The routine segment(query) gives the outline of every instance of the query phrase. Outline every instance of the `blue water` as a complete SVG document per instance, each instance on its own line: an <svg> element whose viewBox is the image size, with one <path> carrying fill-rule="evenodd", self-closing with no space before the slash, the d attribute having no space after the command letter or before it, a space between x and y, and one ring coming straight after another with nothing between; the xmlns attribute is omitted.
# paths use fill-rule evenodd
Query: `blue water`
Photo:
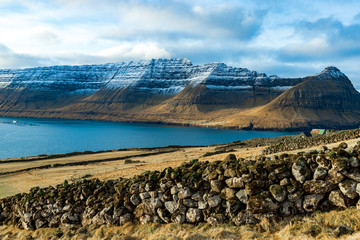
<svg viewBox="0 0 360 240"><path fill-rule="evenodd" d="M172 145L204 145L225 143L238 140L244 140L252 138L271 137L294 134L287 132L247 131L214 129L189 127L181 127L136 123L126 123L95 121L75 120L42 119L25 118L0 118L0 158L8 158L26 156L33 156L41 154L52 154L65 153L77 151L94 151L136 147L154 147ZM13 122L16 119L17 123Z"/></svg>

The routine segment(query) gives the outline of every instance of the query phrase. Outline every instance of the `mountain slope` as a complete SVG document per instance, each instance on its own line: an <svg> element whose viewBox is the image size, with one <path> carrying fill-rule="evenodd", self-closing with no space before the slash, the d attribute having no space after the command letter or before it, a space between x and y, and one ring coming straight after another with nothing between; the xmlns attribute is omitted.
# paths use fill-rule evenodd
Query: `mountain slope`
<svg viewBox="0 0 360 240"><path fill-rule="evenodd" d="M255 128L285 128L320 127L330 128L342 126L358 126L360 122L360 94L353 86L350 81L340 70L335 67L327 67L324 71L314 76L304 78L303 82L286 91L267 105L249 111L247 115L253 117L249 121L253 124Z"/></svg>
<svg viewBox="0 0 360 240"><path fill-rule="evenodd" d="M121 121L141 121L170 123L201 126L264 129L297 129L316 126L331 127L342 127L355 126L360 123L360 95L354 88L348 78L335 67L328 67L318 75L302 78L281 78L251 71L245 68L234 68L221 63L213 63L202 65L194 65L187 59L153 59L148 61L78 66L60 66L19 69L0 69L0 116L94 119Z"/></svg>

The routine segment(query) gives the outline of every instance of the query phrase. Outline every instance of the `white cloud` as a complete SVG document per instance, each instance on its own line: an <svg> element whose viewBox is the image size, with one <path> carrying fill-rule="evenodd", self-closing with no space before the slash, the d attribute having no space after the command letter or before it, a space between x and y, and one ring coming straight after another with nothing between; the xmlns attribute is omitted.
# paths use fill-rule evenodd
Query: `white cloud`
<svg viewBox="0 0 360 240"><path fill-rule="evenodd" d="M116 59L131 60L145 59L156 58L168 58L172 55L165 49L158 46L158 44L150 42L145 43L140 43L136 44L128 43L124 43L118 46L117 46L102 50L99 54L99 56L116 60Z"/></svg>

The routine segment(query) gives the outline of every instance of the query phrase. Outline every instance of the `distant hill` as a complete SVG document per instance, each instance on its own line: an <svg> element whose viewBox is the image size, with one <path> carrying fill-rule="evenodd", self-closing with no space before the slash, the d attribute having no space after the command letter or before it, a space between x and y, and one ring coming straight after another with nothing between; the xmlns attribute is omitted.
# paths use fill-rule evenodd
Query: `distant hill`
<svg viewBox="0 0 360 240"><path fill-rule="evenodd" d="M13 116L92 119L123 121L138 121L171 123L200 126L263 129L295 129L317 127L347 127L360 125L360 96L346 76L335 67L328 67L318 75L302 78L281 78L277 76L270 76L243 68L234 68L221 63L214 63L202 65L193 65L188 59L155 59L146 61L97 65L44 67L23 69L0 69L0 116Z"/></svg>

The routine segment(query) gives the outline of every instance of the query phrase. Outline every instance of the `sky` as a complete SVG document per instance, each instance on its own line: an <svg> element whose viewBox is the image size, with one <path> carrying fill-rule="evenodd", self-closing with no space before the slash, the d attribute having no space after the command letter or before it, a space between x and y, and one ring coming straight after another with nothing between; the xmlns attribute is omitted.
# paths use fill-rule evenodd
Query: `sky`
<svg viewBox="0 0 360 240"><path fill-rule="evenodd" d="M356 84L360 84L360 1L316 0L271 0L151 0L27 0L0 0L0 68L19 68L58 65L98 64L112 62L134 61L155 58L189 58L194 65L215 62L223 62L230 66L246 68L271 75L275 74L281 77L301 77L318 73L328 66L336 66Z"/></svg>

